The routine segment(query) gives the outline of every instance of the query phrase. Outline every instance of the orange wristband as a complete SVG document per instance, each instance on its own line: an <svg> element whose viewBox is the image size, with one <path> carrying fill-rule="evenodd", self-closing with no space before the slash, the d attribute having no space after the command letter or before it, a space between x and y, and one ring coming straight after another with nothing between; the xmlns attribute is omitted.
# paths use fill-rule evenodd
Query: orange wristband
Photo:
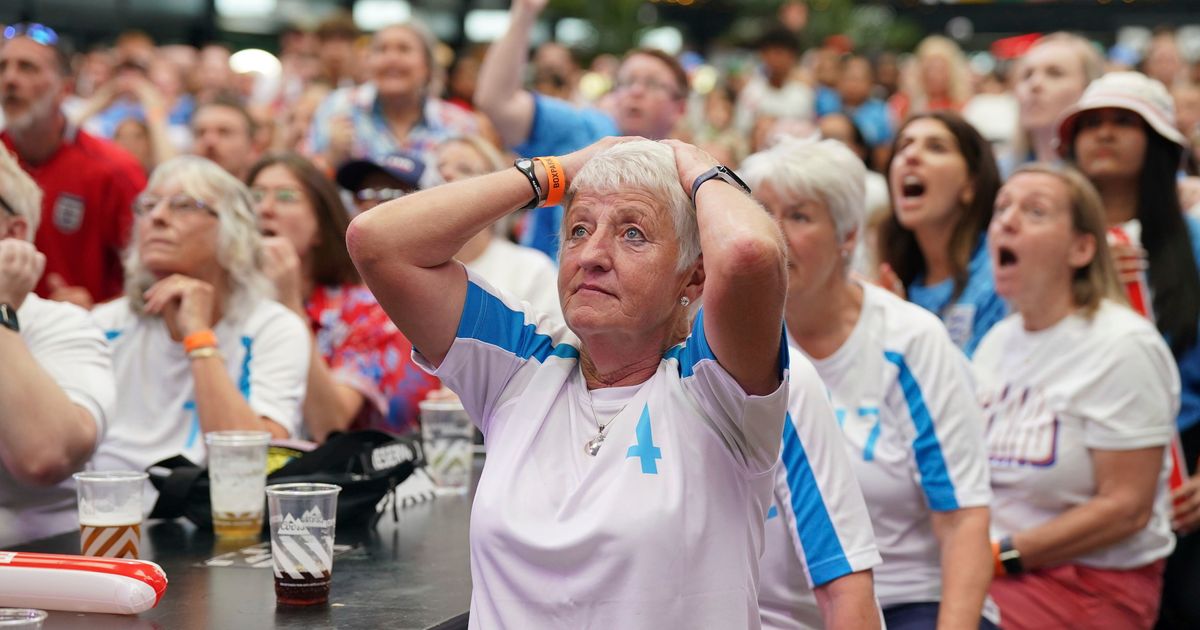
<svg viewBox="0 0 1200 630"><path fill-rule="evenodd" d="M1000 557L1000 541L992 541L991 544L994 566L994 577L1003 577L1007 575L1007 572Z"/></svg>
<svg viewBox="0 0 1200 630"><path fill-rule="evenodd" d="M534 161L541 162L547 173L548 190L543 206L555 206L560 205L565 193L567 184L564 170L561 163L556 157L549 156L534 158Z"/></svg>
<svg viewBox="0 0 1200 630"><path fill-rule="evenodd" d="M218 341L214 332L210 329L206 329L191 333L184 338L183 341L185 352L190 353L195 350L202 348L212 348L218 346Z"/></svg>

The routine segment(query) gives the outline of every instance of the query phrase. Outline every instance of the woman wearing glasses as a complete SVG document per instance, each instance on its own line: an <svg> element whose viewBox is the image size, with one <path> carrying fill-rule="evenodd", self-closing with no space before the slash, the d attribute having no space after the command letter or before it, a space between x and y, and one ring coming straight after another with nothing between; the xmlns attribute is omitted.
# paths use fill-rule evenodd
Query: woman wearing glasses
<svg viewBox="0 0 1200 630"><path fill-rule="evenodd" d="M272 299L270 283L262 271L262 250L249 193L244 185L210 161L192 156L174 158L158 167L134 205L135 222L126 263L126 296L94 309L94 315L110 340L118 388L116 421L107 434L93 464L99 469L141 469L178 453L197 463L205 458L204 433L220 430L266 430L276 437L294 436L299 432L308 366L309 342L302 320Z"/></svg>
<svg viewBox="0 0 1200 630"><path fill-rule="evenodd" d="M350 219L333 183L322 175L308 160L293 152L268 155L251 168L248 177L264 243L264 270L276 287L276 299L306 321L316 341L310 360L307 390L303 405L304 427L311 438L323 442L330 432L369 427L399 433L415 429L419 403L439 382L412 363L412 345L391 322L369 290L362 283L345 247L345 232Z"/></svg>

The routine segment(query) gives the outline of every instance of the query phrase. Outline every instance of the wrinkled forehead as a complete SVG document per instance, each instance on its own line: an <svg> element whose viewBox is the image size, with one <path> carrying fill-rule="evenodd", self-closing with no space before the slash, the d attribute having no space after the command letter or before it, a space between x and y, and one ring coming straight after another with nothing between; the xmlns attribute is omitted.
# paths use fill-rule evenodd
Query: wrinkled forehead
<svg viewBox="0 0 1200 630"><path fill-rule="evenodd" d="M58 66L58 53L53 47L41 44L25 36L17 36L10 40L0 42L0 62L7 61L17 61L31 63L44 70L56 70Z"/></svg>
<svg viewBox="0 0 1200 630"><path fill-rule="evenodd" d="M564 214L564 222L570 220L605 221L636 221L656 225L669 223L670 219L668 210L658 198L648 191L635 188L627 188L620 190L601 190L588 188L575 191Z"/></svg>

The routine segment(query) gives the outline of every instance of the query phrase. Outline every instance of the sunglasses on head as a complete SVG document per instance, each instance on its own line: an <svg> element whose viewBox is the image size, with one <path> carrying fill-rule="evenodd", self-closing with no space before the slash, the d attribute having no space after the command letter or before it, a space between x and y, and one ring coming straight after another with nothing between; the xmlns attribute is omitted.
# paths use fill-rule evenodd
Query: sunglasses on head
<svg viewBox="0 0 1200 630"><path fill-rule="evenodd" d="M60 38L54 29L39 23L18 23L6 27L3 31L3 38L5 41L24 36L44 46L56 46Z"/></svg>

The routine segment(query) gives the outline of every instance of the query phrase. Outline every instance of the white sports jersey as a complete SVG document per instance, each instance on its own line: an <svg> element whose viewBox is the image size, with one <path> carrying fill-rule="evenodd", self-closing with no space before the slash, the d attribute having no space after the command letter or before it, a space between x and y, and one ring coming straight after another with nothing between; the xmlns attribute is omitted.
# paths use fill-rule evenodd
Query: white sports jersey
<svg viewBox="0 0 1200 630"><path fill-rule="evenodd" d="M111 354L100 329L89 317L87 311L70 304L45 300L29 293L17 313L21 328L20 337L38 364L55 382L72 402L88 411L96 424L98 444L104 439L107 426L114 421L115 384L111 364ZM29 486L18 482L0 464L0 548L70 531L78 526L74 480L70 478L52 487Z"/></svg>
<svg viewBox="0 0 1200 630"><path fill-rule="evenodd" d="M995 538L1032 528L1094 498L1096 487L1090 450L1129 450L1169 444L1179 403L1180 381L1174 359L1153 324L1126 307L1105 301L1090 320L1075 314L1042 331L1026 332L1019 313L1004 319L983 339L973 361L981 399L988 424L987 438L994 496L991 525ZM1170 459L1165 452L1152 518L1143 530L1123 541L1071 561L1096 568L1125 569L1139 567L1169 555L1175 544L1170 525L1171 506L1166 484Z"/></svg>
<svg viewBox="0 0 1200 630"><path fill-rule="evenodd" d="M882 563L874 571L876 594L883 608L904 603L941 601L940 547L932 527L931 512L989 505L990 494L982 418L965 358L936 316L873 285L865 283L862 312L850 336L832 356L812 362L829 392L839 425L869 511ZM988 618L995 617L994 607L988 606Z"/></svg>
<svg viewBox="0 0 1200 630"><path fill-rule="evenodd" d="M788 395L785 383L769 396L748 396L714 358L703 332L703 315L698 316L690 338L666 352L654 376L638 386L598 397L595 412L578 364L579 341L560 320L546 316L532 318L509 298L500 297L477 275L468 271L468 289L456 339L436 371L415 352L414 356L457 393L486 438L488 455L472 508L470 536L473 589L469 624L473 628L648 628L759 628L757 594L758 564ZM627 398L608 425L607 437L595 458L585 453L584 444L597 434L597 418L613 417L614 398ZM781 336L780 370L785 380L787 355Z"/></svg>
<svg viewBox="0 0 1200 630"><path fill-rule="evenodd" d="M777 629L819 628L825 626L811 589L848 574L872 568L881 562L868 512L824 386L815 369L800 351L791 347L789 365L789 414L784 429L780 466L777 471L773 502L766 519L766 546L760 568L759 603L764 628Z"/></svg>
<svg viewBox="0 0 1200 630"><path fill-rule="evenodd" d="M145 470L150 464L180 454L200 465L206 461L206 449L195 404L191 364L180 342L173 341L161 317L139 317L130 309L126 297L97 307L93 312L113 347L117 387L117 416L120 420L106 437L93 460L92 469ZM299 434L312 337L299 317L275 301L261 300L239 321L224 318L213 327L229 376L255 413L279 423L294 436Z"/></svg>
<svg viewBox="0 0 1200 630"><path fill-rule="evenodd" d="M561 319L562 315L557 284L558 274L554 263L545 253L539 250L514 244L501 237L494 237L480 256L464 266L476 273L496 289L509 293L519 301L528 301L537 313L545 312Z"/></svg>

